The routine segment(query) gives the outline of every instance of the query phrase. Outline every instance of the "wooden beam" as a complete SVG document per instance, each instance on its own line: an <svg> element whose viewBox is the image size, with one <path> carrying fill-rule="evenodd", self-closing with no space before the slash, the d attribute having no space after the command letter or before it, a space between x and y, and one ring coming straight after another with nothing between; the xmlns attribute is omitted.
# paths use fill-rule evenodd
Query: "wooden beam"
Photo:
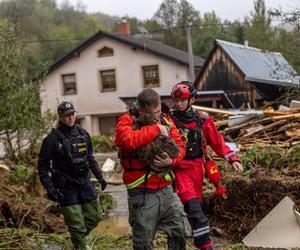
<svg viewBox="0 0 300 250"><path fill-rule="evenodd" d="M283 115L272 117L272 120L276 121L277 120L285 119L296 118L300 118L300 113L293 113L295 114Z"/></svg>
<svg viewBox="0 0 300 250"><path fill-rule="evenodd" d="M192 105L193 108L201 111L204 111L212 113L219 113L229 115L235 115L235 113L230 111L219 109L205 107L196 105Z"/></svg>

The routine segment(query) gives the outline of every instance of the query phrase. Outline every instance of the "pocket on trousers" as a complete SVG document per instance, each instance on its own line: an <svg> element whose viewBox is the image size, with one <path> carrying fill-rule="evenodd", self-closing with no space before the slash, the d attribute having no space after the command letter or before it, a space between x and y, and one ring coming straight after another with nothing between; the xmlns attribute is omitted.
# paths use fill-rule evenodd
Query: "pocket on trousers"
<svg viewBox="0 0 300 250"><path fill-rule="evenodd" d="M143 208L145 204L144 203L143 195L139 195L137 196L133 196L128 198L128 205L129 209L138 210L136 209L141 209Z"/></svg>
<svg viewBox="0 0 300 250"><path fill-rule="evenodd" d="M188 220L187 214L183 211L181 212L182 218L182 225L183 223L185 237L192 237L192 230L190 224Z"/></svg>
<svg viewBox="0 0 300 250"><path fill-rule="evenodd" d="M129 218L129 224L133 227L131 228L135 228L136 225L139 224L142 216L142 212L144 209L144 207L143 196L135 196L133 197L129 197L128 200Z"/></svg>

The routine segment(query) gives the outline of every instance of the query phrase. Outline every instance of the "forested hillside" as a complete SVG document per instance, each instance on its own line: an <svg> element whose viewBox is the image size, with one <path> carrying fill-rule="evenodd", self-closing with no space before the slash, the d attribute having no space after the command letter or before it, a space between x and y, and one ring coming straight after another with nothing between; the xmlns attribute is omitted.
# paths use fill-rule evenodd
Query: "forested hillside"
<svg viewBox="0 0 300 250"><path fill-rule="evenodd" d="M254 0L254 8L243 20L229 21L220 19L214 12L204 13L195 9L187 0L164 0L151 19L142 21L134 17L124 17L131 23L133 35L141 32L141 26L147 30L147 36L186 51L186 26L190 25L192 29L192 38L194 53L203 57L208 57L214 39L220 39L240 43L248 39L249 45L271 51L280 51L299 72L300 59L300 49L298 45L300 36L299 26L293 24L298 20L290 18L286 20L293 25L293 29L289 31L283 28L282 23L278 21L280 16L284 18L286 14L279 11L266 9L264 0ZM115 31L115 24L122 17L111 16L107 13L88 13L83 4L72 5L66 0L60 5L54 0L2 0L0 4L0 20L7 19L11 22L19 25L26 54L26 66L29 72L29 76L34 77L41 69L41 65L50 64L59 58L65 53L82 41L100 30ZM295 10L295 14L299 14L299 10Z"/></svg>

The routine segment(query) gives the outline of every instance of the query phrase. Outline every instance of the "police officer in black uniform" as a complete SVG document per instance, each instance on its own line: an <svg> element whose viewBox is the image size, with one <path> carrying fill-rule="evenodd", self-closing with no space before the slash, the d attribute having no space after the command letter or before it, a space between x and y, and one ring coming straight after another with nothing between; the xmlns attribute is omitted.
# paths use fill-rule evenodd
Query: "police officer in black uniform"
<svg viewBox="0 0 300 250"><path fill-rule="evenodd" d="M58 105L57 111L59 120L57 128L53 129L43 141L40 152L38 162L38 171L42 185L45 187L48 198L54 202L58 202L61 207L68 230L71 235L71 239L75 249L91 249L86 244L85 237L95 227L102 218L102 210L96 190L90 181L90 171L93 173L100 183L102 190L106 188L107 184L103 177L100 169L93 156L93 151L90 137L88 133L77 124L75 124L76 112L71 102L63 102Z"/></svg>

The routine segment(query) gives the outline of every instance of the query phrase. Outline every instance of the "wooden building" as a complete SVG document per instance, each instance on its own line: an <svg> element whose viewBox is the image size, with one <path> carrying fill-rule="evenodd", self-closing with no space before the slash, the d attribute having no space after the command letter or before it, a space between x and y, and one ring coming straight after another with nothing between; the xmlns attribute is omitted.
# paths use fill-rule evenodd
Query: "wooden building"
<svg viewBox="0 0 300 250"><path fill-rule="evenodd" d="M300 88L300 78L295 71L281 54L276 52L268 52L255 48L242 45L219 40L215 40L214 46L201 71L195 81L195 85L198 90L202 91L223 90L227 95L237 109L245 103L249 103L253 108L261 104L263 100L273 100L277 98L288 88Z"/></svg>

